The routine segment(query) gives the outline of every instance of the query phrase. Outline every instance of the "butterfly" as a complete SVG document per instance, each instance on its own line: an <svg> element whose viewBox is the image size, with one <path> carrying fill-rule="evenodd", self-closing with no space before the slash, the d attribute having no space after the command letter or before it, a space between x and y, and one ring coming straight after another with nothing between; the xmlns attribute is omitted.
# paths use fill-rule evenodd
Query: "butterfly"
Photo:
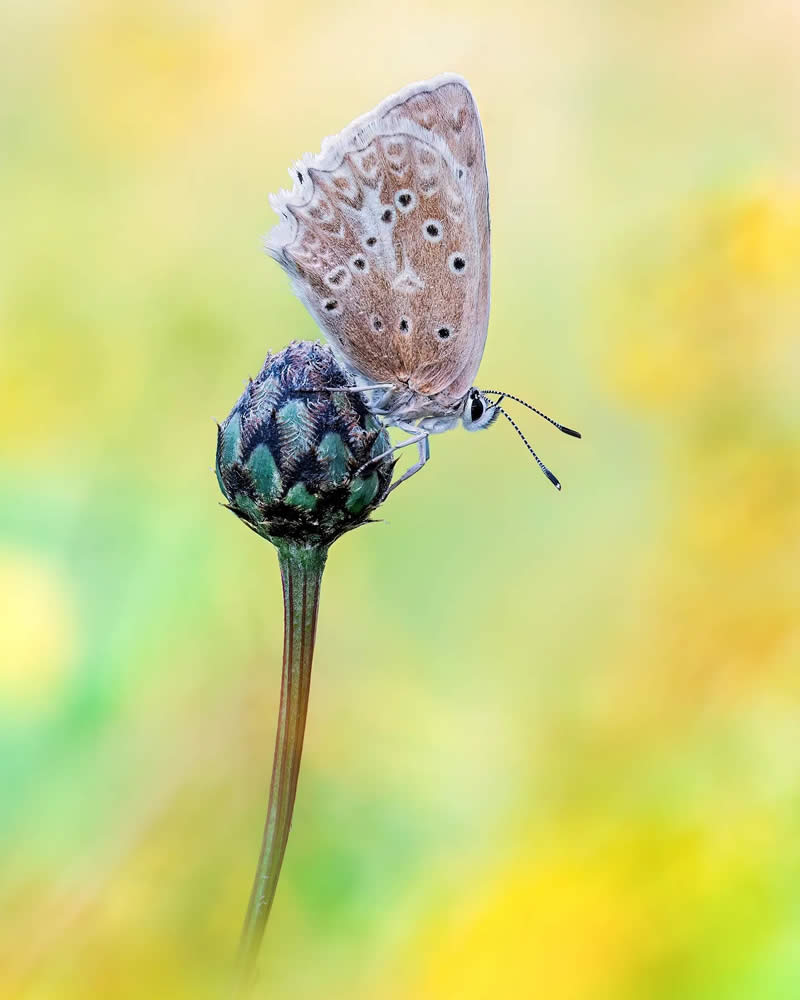
<svg viewBox="0 0 800 1000"><path fill-rule="evenodd" d="M410 85L323 142L319 155L306 154L290 170L294 185L269 199L280 220L265 240L267 252L285 269L297 294L325 334L338 360L356 379L355 391L367 394L371 411L410 436L389 451L416 444L419 459L392 485L392 489L420 470L429 457L429 436L461 424L470 431L488 428L501 413L510 421L547 477L560 490L560 483L538 457L513 419L500 404L507 398L520 402L569 435L581 437L517 397L497 390L480 390L474 385L487 337L490 301L490 231L488 179L483 132L474 97L464 78L448 74Z"/></svg>

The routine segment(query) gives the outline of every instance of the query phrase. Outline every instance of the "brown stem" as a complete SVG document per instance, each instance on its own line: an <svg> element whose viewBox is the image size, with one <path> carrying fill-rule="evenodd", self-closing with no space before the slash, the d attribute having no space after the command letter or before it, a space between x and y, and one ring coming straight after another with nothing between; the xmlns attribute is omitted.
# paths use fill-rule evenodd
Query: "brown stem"
<svg viewBox="0 0 800 1000"><path fill-rule="evenodd" d="M308 703L321 579L327 555L327 548L319 546L304 547L291 543L278 546L284 603L284 647L280 703L268 808L260 856L240 941L238 968L239 990L244 991L252 981L259 949L274 897L289 834L301 759Z"/></svg>

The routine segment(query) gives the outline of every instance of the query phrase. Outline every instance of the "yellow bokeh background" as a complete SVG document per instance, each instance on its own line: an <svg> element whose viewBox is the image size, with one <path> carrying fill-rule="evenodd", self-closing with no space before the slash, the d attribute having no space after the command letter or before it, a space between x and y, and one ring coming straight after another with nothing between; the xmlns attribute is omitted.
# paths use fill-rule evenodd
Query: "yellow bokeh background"
<svg viewBox="0 0 800 1000"><path fill-rule="evenodd" d="M431 464L384 506L384 523L350 534L333 548L324 582L305 756L289 850L262 956L257 996L362 1000L782 1000L800 995L800 167L800 14L794 0L700 0L695 4L410 2L406 4L143 3L37 0L0 11L0 182L3 206L0 256L0 992L4 999L224 996L260 841L277 708L282 619L275 553L218 507L212 418L223 418L268 351L318 332L259 242L274 220L267 201L296 157L403 85L447 70L463 73L474 87L486 133L493 222L493 312L480 382L522 395L585 435L571 442L522 409L517 418L566 488L556 495L507 426L434 439Z"/></svg>

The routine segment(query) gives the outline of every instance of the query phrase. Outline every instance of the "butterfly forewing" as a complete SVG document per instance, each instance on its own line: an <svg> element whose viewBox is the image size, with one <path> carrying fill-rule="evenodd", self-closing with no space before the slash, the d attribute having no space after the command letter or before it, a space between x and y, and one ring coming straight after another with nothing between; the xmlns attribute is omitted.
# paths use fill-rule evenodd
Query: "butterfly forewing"
<svg viewBox="0 0 800 1000"><path fill-rule="evenodd" d="M489 233L487 181L481 128L472 96L463 81L450 77L409 88L325 143L321 155L297 164L295 188L274 201L284 220L271 235L267 247L289 272L299 296L350 366L368 380L406 385L419 394L460 398L475 378L485 342L489 300Z"/></svg>

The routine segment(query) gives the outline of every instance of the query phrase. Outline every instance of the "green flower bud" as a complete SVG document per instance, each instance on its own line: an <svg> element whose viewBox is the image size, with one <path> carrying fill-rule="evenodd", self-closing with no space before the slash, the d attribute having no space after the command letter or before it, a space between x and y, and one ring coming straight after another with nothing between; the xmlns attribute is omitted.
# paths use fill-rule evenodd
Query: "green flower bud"
<svg viewBox="0 0 800 1000"><path fill-rule="evenodd" d="M390 455L357 472L363 465L391 448L388 436L379 420L370 413L359 393L329 392L330 388L351 386L355 382L342 371L329 347L319 343L294 342L276 355L269 355L257 379L251 381L218 432L216 467L219 484L229 508L252 529L275 544L330 545L337 537L367 521L371 512L386 498L395 462Z"/></svg>

